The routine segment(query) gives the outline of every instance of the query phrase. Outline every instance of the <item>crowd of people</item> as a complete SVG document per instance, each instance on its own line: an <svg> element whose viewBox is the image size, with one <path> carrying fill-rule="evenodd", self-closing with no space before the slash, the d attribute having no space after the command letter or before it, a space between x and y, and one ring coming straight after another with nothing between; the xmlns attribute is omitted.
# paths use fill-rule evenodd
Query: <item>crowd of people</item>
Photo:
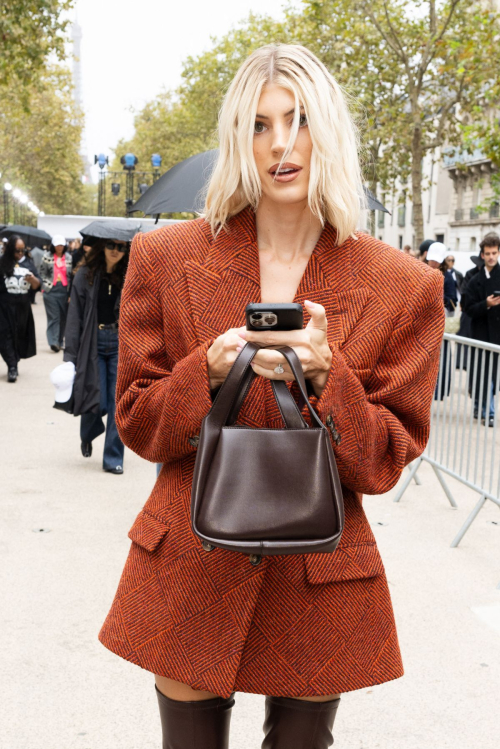
<svg viewBox="0 0 500 749"><path fill-rule="evenodd" d="M20 360L36 356L37 350L32 305L37 303L36 292L41 291L47 319L46 333L49 349L55 353L63 352L64 364L56 368L51 376L56 389L56 407L81 417L81 453L88 459L92 454L92 441L106 431L102 468L109 473L122 474L124 449L117 430L114 417L118 351L118 318L120 297L127 267L130 242L89 238L83 243L78 239L68 242L63 235L53 235L50 246L44 250L27 248L22 236L12 235L4 245L0 257L0 353L7 366L7 382L14 383L18 380ZM106 415L106 426L102 417Z"/></svg>

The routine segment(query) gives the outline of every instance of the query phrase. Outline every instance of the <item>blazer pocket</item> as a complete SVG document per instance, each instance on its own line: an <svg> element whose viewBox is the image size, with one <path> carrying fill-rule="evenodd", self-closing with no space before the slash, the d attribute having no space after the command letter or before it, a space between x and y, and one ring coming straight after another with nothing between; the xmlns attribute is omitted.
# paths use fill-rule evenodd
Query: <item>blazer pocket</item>
<svg viewBox="0 0 500 749"><path fill-rule="evenodd" d="M351 580L374 577L384 573L384 567L378 550L375 543L355 546L341 547L329 553L308 554L304 555L307 579L311 584L323 584L333 582L341 582Z"/></svg>
<svg viewBox="0 0 500 749"><path fill-rule="evenodd" d="M171 529L166 524L144 511L140 512L127 536L135 543L150 552L154 551L169 531Z"/></svg>

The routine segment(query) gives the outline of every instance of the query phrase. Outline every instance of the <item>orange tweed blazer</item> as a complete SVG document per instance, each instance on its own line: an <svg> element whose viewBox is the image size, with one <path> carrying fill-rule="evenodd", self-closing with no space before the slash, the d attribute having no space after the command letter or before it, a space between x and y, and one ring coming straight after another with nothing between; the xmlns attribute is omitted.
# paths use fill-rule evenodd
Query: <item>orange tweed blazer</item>
<svg viewBox="0 0 500 749"><path fill-rule="evenodd" d="M346 523L340 546L331 554L266 557L255 567L245 555L223 550L204 551L190 527L190 492L200 423L211 407L206 353L213 340L229 328L243 326L245 305L260 301L259 263L254 214L245 208L215 240L203 219L176 224L135 238L121 306L116 422L123 442L146 460L164 463L155 487L129 533L132 544L114 601L99 636L105 647L150 671L227 697L233 690L283 696L307 696L345 692L397 678L403 673L391 603L382 561L362 507L362 494L383 494L396 484L405 466L423 451L429 435L430 407L435 385L444 323L442 275L368 235L360 234L335 247L335 229L325 226L298 289L295 301L312 300L325 306L333 358L330 377L320 399L312 400L323 422L331 415L332 440L344 493ZM258 427L283 426L268 381L257 378L241 412L239 422ZM244 476L245 456L234 469Z"/></svg>

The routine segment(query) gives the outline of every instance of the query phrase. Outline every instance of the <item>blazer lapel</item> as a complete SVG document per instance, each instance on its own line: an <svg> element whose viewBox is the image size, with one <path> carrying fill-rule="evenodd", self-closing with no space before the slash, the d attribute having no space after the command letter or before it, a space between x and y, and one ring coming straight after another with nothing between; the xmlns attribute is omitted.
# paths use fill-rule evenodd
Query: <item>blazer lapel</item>
<svg viewBox="0 0 500 749"><path fill-rule="evenodd" d="M254 212L248 208L230 220L228 231L221 231L215 239L203 262L188 261L185 267L191 305L198 339L200 343L218 336L230 328L243 326L245 322L245 308L248 303L260 301L260 272ZM294 301L302 304L306 298L325 306L328 322L328 339L342 346L351 335L370 296L370 292L358 284L351 259L353 239L349 239L339 247L335 246L336 233L334 228L327 224L320 237L299 285ZM304 309L306 325L310 317Z"/></svg>
<svg viewBox="0 0 500 749"><path fill-rule="evenodd" d="M330 343L338 343L341 348L351 336L370 296L369 290L360 286L355 274L351 254L354 240L350 238L340 246L335 246L336 232L332 225L326 224L307 267L296 294L295 301L303 303L305 299L324 305L328 322L328 339ZM304 310L306 325L309 320L309 314Z"/></svg>
<svg viewBox="0 0 500 749"><path fill-rule="evenodd" d="M198 339L202 342L218 336L230 328L243 326L245 322L245 308L248 303L260 301L260 275L255 228L255 219L250 209L246 209L231 220L227 231L221 231L214 240L212 246L203 263L188 261L185 267L191 303Z"/></svg>

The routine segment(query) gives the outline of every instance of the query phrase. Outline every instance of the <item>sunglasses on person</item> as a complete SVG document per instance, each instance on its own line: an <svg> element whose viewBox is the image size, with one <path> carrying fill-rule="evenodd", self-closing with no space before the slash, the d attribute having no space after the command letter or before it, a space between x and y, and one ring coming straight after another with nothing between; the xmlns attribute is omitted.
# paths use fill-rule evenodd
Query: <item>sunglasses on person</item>
<svg viewBox="0 0 500 749"><path fill-rule="evenodd" d="M130 251L130 243L121 244L116 242L112 240L108 240L105 244L105 249L110 250L116 250L124 253Z"/></svg>

